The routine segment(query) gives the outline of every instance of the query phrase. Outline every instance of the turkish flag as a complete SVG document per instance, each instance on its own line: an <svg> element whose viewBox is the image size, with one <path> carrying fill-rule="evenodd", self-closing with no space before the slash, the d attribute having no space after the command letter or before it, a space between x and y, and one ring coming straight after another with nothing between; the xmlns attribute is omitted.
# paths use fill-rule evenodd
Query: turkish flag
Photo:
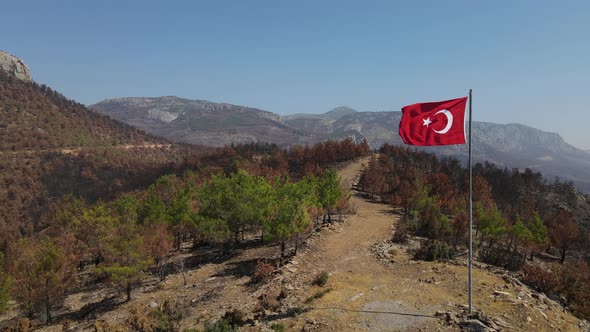
<svg viewBox="0 0 590 332"><path fill-rule="evenodd" d="M402 108L402 117L399 128L399 133L404 143L419 146L465 144L465 127L464 120L467 97L463 97L457 99L435 102L418 103L406 106Z"/></svg>

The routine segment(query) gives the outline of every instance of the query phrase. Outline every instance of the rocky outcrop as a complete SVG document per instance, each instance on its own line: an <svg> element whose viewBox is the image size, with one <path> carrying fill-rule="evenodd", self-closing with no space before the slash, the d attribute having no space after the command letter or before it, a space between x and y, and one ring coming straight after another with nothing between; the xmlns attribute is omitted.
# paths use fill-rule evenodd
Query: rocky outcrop
<svg viewBox="0 0 590 332"><path fill-rule="evenodd" d="M26 81L32 81L32 79L28 66L20 59L12 55L2 51L0 51L0 69L1 69L19 79Z"/></svg>

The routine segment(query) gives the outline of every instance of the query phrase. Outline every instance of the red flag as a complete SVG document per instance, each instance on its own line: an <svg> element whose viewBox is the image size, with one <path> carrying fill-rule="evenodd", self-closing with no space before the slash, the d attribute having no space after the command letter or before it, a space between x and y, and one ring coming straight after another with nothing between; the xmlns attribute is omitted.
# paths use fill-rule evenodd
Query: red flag
<svg viewBox="0 0 590 332"><path fill-rule="evenodd" d="M402 108L402 117L399 128L399 133L404 143L419 146L444 145L465 144L464 120L467 97L437 102L418 103L406 106Z"/></svg>

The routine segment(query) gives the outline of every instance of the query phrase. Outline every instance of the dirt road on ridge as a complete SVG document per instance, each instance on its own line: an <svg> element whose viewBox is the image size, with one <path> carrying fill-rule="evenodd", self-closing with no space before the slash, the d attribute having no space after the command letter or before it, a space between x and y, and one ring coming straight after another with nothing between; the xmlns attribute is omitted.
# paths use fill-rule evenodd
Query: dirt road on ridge
<svg viewBox="0 0 590 332"><path fill-rule="evenodd" d="M307 305L309 311L286 322L287 330L315 329L321 331L413 331L458 330L457 326L444 325L440 317L434 317L436 311L458 312L467 301L467 270L465 266L443 263L414 261L404 248L392 249L388 261L380 260L370 249L391 236L391 227L399 220L389 205L368 201L354 192L351 201L356 208L356 214L349 216L347 221L334 231L321 236L321 240L313 241L306 251L294 258L297 271L292 276L298 296L304 300L325 289L332 289L329 293ZM490 316L498 317L508 330L552 330L577 331L577 319L570 314L548 308L543 312L532 305L527 305L515 299L530 297L530 293L523 292L522 288L506 282L498 270L474 269L474 308ZM340 171L344 184L352 184L359 175L363 164L368 163L368 157L350 164ZM314 276L323 270L331 274L326 287L310 286ZM493 295L496 289L515 297L508 299L499 299Z"/></svg>

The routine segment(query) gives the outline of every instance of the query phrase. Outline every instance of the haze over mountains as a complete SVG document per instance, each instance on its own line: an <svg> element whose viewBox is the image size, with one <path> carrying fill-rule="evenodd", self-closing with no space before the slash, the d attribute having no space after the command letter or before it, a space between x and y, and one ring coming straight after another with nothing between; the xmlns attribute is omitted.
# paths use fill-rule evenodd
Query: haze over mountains
<svg viewBox="0 0 590 332"><path fill-rule="evenodd" d="M348 107L339 107L323 114L311 114L301 113L283 116L270 112L248 107L168 96L157 98L124 98L108 99L91 106L91 109L151 133L174 140L194 144L220 146L231 143L270 142L283 146L312 143L324 140L350 137L357 141L366 139L372 147L378 148L384 143L403 145L397 131L402 112L360 112ZM578 187L586 192L590 192L590 154L565 142L559 134L544 131L520 124L499 124L473 121L473 152L475 161L489 161L508 168L529 168L541 172L550 178L554 176L575 181ZM422 148L429 152L466 159L467 145Z"/></svg>

